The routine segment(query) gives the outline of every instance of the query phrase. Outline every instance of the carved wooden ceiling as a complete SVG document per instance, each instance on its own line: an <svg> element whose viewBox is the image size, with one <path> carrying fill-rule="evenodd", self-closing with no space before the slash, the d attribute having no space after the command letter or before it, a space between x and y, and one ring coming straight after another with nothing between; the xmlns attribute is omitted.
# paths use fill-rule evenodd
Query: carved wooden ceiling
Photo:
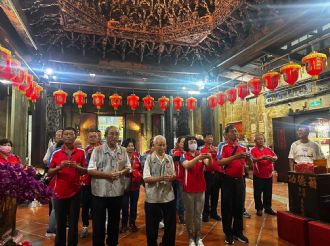
<svg viewBox="0 0 330 246"><path fill-rule="evenodd" d="M263 65L295 48L288 45L286 51L281 48L287 44L305 34L310 33L313 39L322 36L322 32L313 33L315 28L320 29L325 24L330 22L330 6L317 3L322 1L318 0L309 7L310 1L306 0L0 0L0 18L2 9L24 43L30 48L27 56L34 70L41 69L39 76L43 74L43 68L51 66L57 73L59 81L96 84L119 88L133 88L175 91L187 88L201 90L196 84L201 81L208 81L206 88L218 88L232 84L255 75L260 76L264 69ZM287 61L283 58L276 67ZM97 74L91 79L90 74Z"/></svg>
<svg viewBox="0 0 330 246"><path fill-rule="evenodd" d="M258 10L256 6L262 1L228 0L60 0L56 1L44 0L33 1L29 0L21 0L20 2L37 43L44 51L65 53L74 51L78 55L97 57L101 59L118 60L155 64L194 66L202 66L207 67L227 49L233 46L237 39L244 39L248 34L258 15Z"/></svg>

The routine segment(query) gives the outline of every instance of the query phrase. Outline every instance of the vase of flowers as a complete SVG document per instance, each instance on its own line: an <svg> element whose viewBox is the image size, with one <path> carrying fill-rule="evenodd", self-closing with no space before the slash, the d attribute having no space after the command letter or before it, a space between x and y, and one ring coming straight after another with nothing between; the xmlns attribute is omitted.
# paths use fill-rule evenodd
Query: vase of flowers
<svg viewBox="0 0 330 246"><path fill-rule="evenodd" d="M0 245L3 240L8 240L8 236L12 236L15 231L16 217L17 204L25 202L30 202L35 199L41 203L46 204L49 200L52 195L52 190L50 189L43 183L36 178L36 171L32 168L24 167L24 168L19 165L12 165L8 164L0 164Z"/></svg>

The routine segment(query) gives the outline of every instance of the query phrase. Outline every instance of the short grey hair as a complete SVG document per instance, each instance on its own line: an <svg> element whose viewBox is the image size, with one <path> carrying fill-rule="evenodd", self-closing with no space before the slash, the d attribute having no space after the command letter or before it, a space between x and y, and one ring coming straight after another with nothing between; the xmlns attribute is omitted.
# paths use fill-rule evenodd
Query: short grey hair
<svg viewBox="0 0 330 246"><path fill-rule="evenodd" d="M161 135L158 135L154 137L153 140L153 144L155 145L158 140L164 140L166 144L166 138L165 137Z"/></svg>
<svg viewBox="0 0 330 246"><path fill-rule="evenodd" d="M111 129L115 129L119 131L119 128L116 126L112 126L114 125L107 127L105 130L105 135L104 133L105 137L109 134L108 133Z"/></svg>

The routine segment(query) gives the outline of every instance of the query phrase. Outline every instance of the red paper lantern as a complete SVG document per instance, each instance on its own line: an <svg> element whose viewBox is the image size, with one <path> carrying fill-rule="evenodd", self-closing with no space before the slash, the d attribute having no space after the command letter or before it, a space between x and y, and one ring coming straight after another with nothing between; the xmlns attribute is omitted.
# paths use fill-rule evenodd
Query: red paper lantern
<svg viewBox="0 0 330 246"><path fill-rule="evenodd" d="M119 106L120 107L122 103L122 97L116 93L110 96L109 97L110 102L112 107L113 107L115 111L118 110Z"/></svg>
<svg viewBox="0 0 330 246"><path fill-rule="evenodd" d="M178 96L174 98L173 101L173 106L176 111L180 111L183 105L183 98L182 98Z"/></svg>
<svg viewBox="0 0 330 246"><path fill-rule="evenodd" d="M248 87L246 83L240 83L240 84L236 86L237 90L237 94L239 98L244 99L249 93Z"/></svg>
<svg viewBox="0 0 330 246"><path fill-rule="evenodd" d="M303 63L306 67L306 70L309 75L311 75L313 79L318 79L318 75L322 72L326 65L327 58L326 54L314 52L312 52L312 53L302 58L302 65Z"/></svg>
<svg viewBox="0 0 330 246"><path fill-rule="evenodd" d="M38 101L41 95L42 90L43 92L43 87L41 87L41 86L37 84L37 86L35 88L34 92L31 96L31 101L34 103L36 103L37 99Z"/></svg>
<svg viewBox="0 0 330 246"><path fill-rule="evenodd" d="M150 111L153 107L154 102L154 98L149 95L147 96L142 99L144 106L147 111Z"/></svg>
<svg viewBox="0 0 330 246"><path fill-rule="evenodd" d="M97 92L93 94L92 93L93 103L97 108L99 111L100 109L104 104L104 101L105 95L99 92Z"/></svg>
<svg viewBox="0 0 330 246"><path fill-rule="evenodd" d="M139 97L134 94L131 94L131 95L127 97L127 103L128 105L133 111L136 110L136 109L139 105Z"/></svg>
<svg viewBox="0 0 330 246"><path fill-rule="evenodd" d="M32 82L26 92L25 95L28 100L31 100L31 97L34 92L35 94L35 88L37 87L37 83L33 81Z"/></svg>
<svg viewBox="0 0 330 246"><path fill-rule="evenodd" d="M55 91L53 94L53 95L55 99L55 104L60 107L61 107L66 103L66 99L68 95L67 93L60 89L60 90Z"/></svg>
<svg viewBox="0 0 330 246"><path fill-rule="evenodd" d="M0 78L7 80L10 80L11 76L11 51L3 47L0 47Z"/></svg>
<svg viewBox="0 0 330 246"><path fill-rule="evenodd" d="M297 82L299 74L299 70L301 69L301 66L292 62L289 63L281 67L280 70L281 74L283 74L284 81L290 85L294 85Z"/></svg>
<svg viewBox="0 0 330 246"><path fill-rule="evenodd" d="M264 80L265 86L266 88L272 91L276 89L279 84L280 77L280 73L271 71L271 72L266 73L262 76L263 82Z"/></svg>
<svg viewBox="0 0 330 246"><path fill-rule="evenodd" d="M159 105L162 110L162 111L166 111L169 105L169 98L168 98L164 96L162 96L162 97L158 99Z"/></svg>
<svg viewBox="0 0 330 246"><path fill-rule="evenodd" d="M224 105L227 99L226 93L222 92L218 92L220 93L217 93L217 101L220 106Z"/></svg>
<svg viewBox="0 0 330 246"><path fill-rule="evenodd" d="M236 100L237 96L237 92L236 88L232 88L227 90L226 89L227 98L230 103L234 103Z"/></svg>
<svg viewBox="0 0 330 246"><path fill-rule="evenodd" d="M212 95L207 98L208 104L211 109L215 109L217 105L217 97L214 95Z"/></svg>
<svg viewBox="0 0 330 246"><path fill-rule="evenodd" d="M12 85L17 88L18 88L21 83L23 83L24 79L26 75L26 71L22 68L21 69L21 64L17 59L13 59L11 63L11 68L12 72L11 77Z"/></svg>
<svg viewBox="0 0 330 246"><path fill-rule="evenodd" d="M86 97L87 99L87 94L80 90L74 93L73 92L73 97L74 103L79 107L77 108L81 109L83 105L87 102Z"/></svg>
<svg viewBox="0 0 330 246"><path fill-rule="evenodd" d="M19 89L21 92L21 93L25 95L27 90L30 88L33 81L33 76L30 74L26 72L26 74L25 74L23 82L19 85Z"/></svg>
<svg viewBox="0 0 330 246"><path fill-rule="evenodd" d="M193 111L196 107L197 103L197 99L193 97L189 97L191 98L187 98L186 101L186 107L191 111Z"/></svg>
<svg viewBox="0 0 330 246"><path fill-rule="evenodd" d="M262 89L263 81L261 79L257 78L255 78L251 79L248 83L248 86L250 90L250 92L256 96L259 95Z"/></svg>

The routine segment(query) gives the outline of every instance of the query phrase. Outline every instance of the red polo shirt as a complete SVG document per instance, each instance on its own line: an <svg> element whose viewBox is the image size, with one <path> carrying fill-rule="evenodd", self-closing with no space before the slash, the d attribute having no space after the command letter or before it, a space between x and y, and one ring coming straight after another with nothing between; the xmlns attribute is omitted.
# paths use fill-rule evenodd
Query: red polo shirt
<svg viewBox="0 0 330 246"><path fill-rule="evenodd" d="M183 191L188 193L199 192L205 192L206 188L205 178L204 177L204 170L205 166L203 162L202 161L198 161L193 167L189 169L185 169L185 171L183 177ZM181 158L180 161L181 166L182 164L185 160L186 160L190 161L200 154L196 151L194 156L189 152L184 153Z"/></svg>
<svg viewBox="0 0 330 246"><path fill-rule="evenodd" d="M236 159L238 160L234 160L224 167L224 171L226 175L232 177L239 178L244 176L244 172L245 160L243 159ZM235 146L237 146L237 149L234 155L235 155L242 152L246 152L246 148L243 146L237 143L231 144L232 143L227 143L223 145L222 149L219 154L219 159L226 158L230 157L232 154L234 150Z"/></svg>
<svg viewBox="0 0 330 246"><path fill-rule="evenodd" d="M207 166L205 167L205 171L209 172L213 172L215 171L219 172L223 172L222 167L217 164L217 151L211 152L210 147L206 145L205 145L200 148L200 153L207 154L207 153L211 153L212 157L212 166ZM214 145L213 147L216 149L216 148Z"/></svg>
<svg viewBox="0 0 330 246"><path fill-rule="evenodd" d="M85 174L80 177L80 182L82 186L91 185L91 178L89 174ZM99 145L93 146L90 145L85 148L86 160L86 161L88 164L91 156L91 154L92 152L88 154L88 152L89 150L94 148L95 147Z"/></svg>
<svg viewBox="0 0 330 246"><path fill-rule="evenodd" d="M272 173L274 169L273 166L273 162L269 160L261 160L254 162L253 171L253 175L260 178L270 178L272 177ZM251 155L255 158L259 158L265 156L269 156L276 157L276 154L270 148L266 147L264 147L261 149L256 146L251 149Z"/></svg>
<svg viewBox="0 0 330 246"><path fill-rule="evenodd" d="M0 157L0 164L4 164L17 165L17 164L19 165L21 164L21 160L16 155L12 154L10 154L7 158L6 160L1 154Z"/></svg>
<svg viewBox="0 0 330 246"><path fill-rule="evenodd" d="M139 190L142 178L142 171L143 173L142 167L140 161L140 155L138 152L134 152L130 160L131 162L132 171L131 176L131 185L130 190L133 191Z"/></svg>
<svg viewBox="0 0 330 246"><path fill-rule="evenodd" d="M65 167L57 173L54 177L54 191L56 198L60 199L64 199L72 197L80 191L80 175L77 170L73 168ZM54 168L61 165L61 162L65 160L76 161L78 166L79 165L83 167L86 167L85 150L81 149L75 147L70 157L64 150L64 145L61 149L54 151L54 152L50 161L50 168Z"/></svg>
<svg viewBox="0 0 330 246"><path fill-rule="evenodd" d="M176 179L178 182L182 182L184 177L185 168L180 164L180 160L181 156L185 153L185 151L178 149L180 148L175 148L173 151L173 156L174 163L176 174Z"/></svg>

